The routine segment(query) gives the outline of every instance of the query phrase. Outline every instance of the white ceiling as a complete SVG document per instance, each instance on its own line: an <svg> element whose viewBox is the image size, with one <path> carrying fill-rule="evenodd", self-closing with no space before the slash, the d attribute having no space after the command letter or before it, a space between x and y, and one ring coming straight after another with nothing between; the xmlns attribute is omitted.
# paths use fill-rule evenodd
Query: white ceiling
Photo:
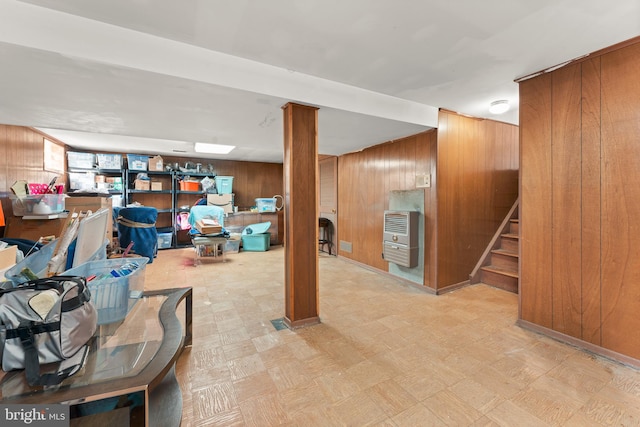
<svg viewBox="0 0 640 427"><path fill-rule="evenodd" d="M453 1L417 0L153 0L0 0L0 123L37 127L77 149L96 149L121 152L192 156L194 142L213 142L238 146L229 155L200 157L276 162L283 161L282 106L290 101L319 106L319 153L339 155L437 126L437 108L518 124L518 88L515 79L640 35L640 3L636 0L457 0ZM514 108L503 116L491 116L487 109L491 100L508 99Z"/></svg>

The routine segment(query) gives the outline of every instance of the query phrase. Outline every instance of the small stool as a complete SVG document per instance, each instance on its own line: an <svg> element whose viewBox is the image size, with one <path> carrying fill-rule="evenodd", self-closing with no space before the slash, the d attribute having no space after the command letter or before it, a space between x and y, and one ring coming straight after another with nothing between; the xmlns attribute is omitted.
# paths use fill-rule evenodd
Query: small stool
<svg viewBox="0 0 640 427"><path fill-rule="evenodd" d="M320 250L323 250L324 245L328 245L329 252L328 250L329 255L333 254L331 250L332 244L332 234L333 224L329 219L320 217L319 220L319 238L318 243L320 246Z"/></svg>

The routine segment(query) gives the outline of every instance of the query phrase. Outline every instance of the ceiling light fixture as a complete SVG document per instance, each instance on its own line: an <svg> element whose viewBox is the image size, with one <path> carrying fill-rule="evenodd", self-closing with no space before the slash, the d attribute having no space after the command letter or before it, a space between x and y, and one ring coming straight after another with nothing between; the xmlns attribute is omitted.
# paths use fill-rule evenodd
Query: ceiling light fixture
<svg viewBox="0 0 640 427"><path fill-rule="evenodd" d="M509 105L509 101L507 100L499 100L491 103L489 108L489 112L492 114L502 114L508 111L510 107Z"/></svg>
<svg viewBox="0 0 640 427"><path fill-rule="evenodd" d="M204 143L196 142L194 148L195 152L199 153L218 154L227 154L233 150L235 146L215 144Z"/></svg>

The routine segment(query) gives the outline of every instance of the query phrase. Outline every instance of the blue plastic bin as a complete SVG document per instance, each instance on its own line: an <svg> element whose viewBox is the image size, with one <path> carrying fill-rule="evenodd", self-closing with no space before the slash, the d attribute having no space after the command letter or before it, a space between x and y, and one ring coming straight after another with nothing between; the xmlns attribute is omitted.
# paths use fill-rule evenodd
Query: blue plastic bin
<svg viewBox="0 0 640 427"><path fill-rule="evenodd" d="M5 278L13 283L15 286L30 280L20 272L25 268L28 268L34 274L40 278L47 277L47 266L53 255L57 243L57 239L40 248L42 249L32 253L16 264L5 272Z"/></svg>
<svg viewBox="0 0 640 427"><path fill-rule="evenodd" d="M218 194L233 194L233 176L216 176L215 179L216 187Z"/></svg>

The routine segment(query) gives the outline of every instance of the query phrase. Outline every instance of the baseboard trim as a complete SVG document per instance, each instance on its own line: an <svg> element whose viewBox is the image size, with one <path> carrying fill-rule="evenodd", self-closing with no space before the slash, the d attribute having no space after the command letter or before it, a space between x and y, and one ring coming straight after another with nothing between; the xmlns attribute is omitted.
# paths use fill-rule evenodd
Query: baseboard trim
<svg viewBox="0 0 640 427"><path fill-rule="evenodd" d="M601 356L621 364L632 367L636 369L640 369L640 360L630 357L602 347L579 339L530 322L519 318L516 323L519 326L525 329L544 335L561 342L584 350L599 356Z"/></svg>

